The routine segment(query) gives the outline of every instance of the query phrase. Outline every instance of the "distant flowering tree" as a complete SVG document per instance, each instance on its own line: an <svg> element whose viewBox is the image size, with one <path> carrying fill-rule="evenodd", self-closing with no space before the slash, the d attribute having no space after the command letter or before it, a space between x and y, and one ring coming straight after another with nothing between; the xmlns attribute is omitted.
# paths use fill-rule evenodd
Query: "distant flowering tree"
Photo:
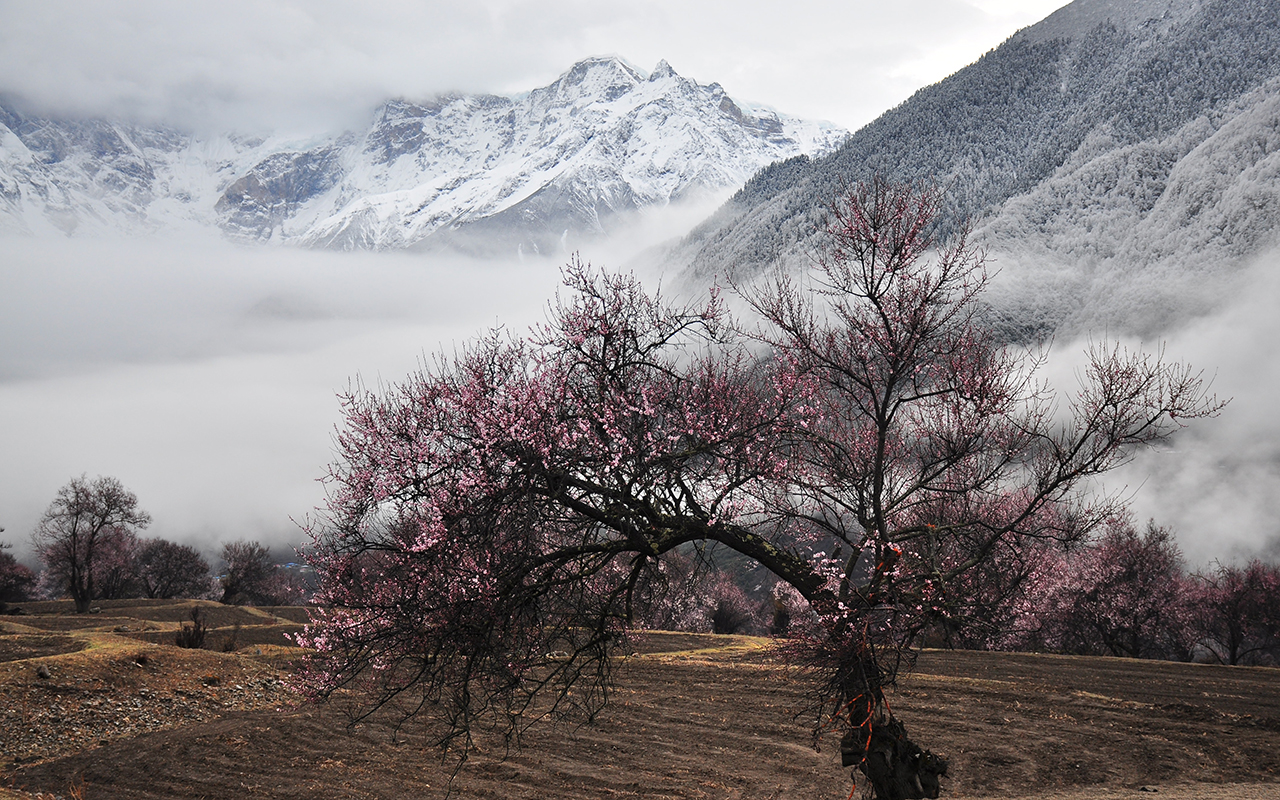
<svg viewBox="0 0 1280 800"><path fill-rule="evenodd" d="M63 486L36 526L32 536L38 554L45 566L45 582L59 593L69 593L74 601L77 613L87 613L92 601L102 596L100 581L114 582L121 555L129 546L127 540L150 523L150 515L137 508L137 498L113 477L99 477L92 481L82 476Z"/></svg>
<svg viewBox="0 0 1280 800"><path fill-rule="evenodd" d="M657 562L652 570L639 581L631 596L631 625L637 629L700 632L710 632L710 627L705 588L706 576L697 561L677 551L673 551Z"/></svg>
<svg viewBox="0 0 1280 800"><path fill-rule="evenodd" d="M1037 615L1043 610L1045 593L1056 586L1067 567L1064 541L1028 538L1001 543L986 559L958 578L954 587L949 591L943 612L935 615L922 626L921 641L929 646L981 650L1012 650L1042 647L1037 638L1043 626Z"/></svg>
<svg viewBox="0 0 1280 800"><path fill-rule="evenodd" d="M95 599L121 599L141 596L142 589L137 580L137 567L136 558L141 546L137 534L132 530L120 526L101 539L96 558L96 574Z"/></svg>
<svg viewBox="0 0 1280 800"><path fill-rule="evenodd" d="M732 634L763 634L767 629L764 604L752 601L728 572L704 564L677 551L668 554L633 592L631 624L639 628L661 630Z"/></svg>
<svg viewBox="0 0 1280 800"><path fill-rule="evenodd" d="M119 599L135 596L140 591L135 580L136 565L134 559L138 546L138 537L133 531L122 527L113 527L103 531L95 544L93 560L93 583L90 600ZM47 563L39 578L39 591L42 596L54 599L70 595L72 562L67 558Z"/></svg>
<svg viewBox="0 0 1280 800"><path fill-rule="evenodd" d="M298 680L317 699L344 687L365 690L370 709L414 697L408 708L440 711L450 742L487 723L514 736L530 719L575 708L594 714L607 698L611 646L626 635L636 591L667 554L687 543L717 543L763 565L806 601L818 621L793 652L820 677L820 727L842 730L845 761L868 776L879 798L936 796L945 762L910 743L883 699L921 631L940 622L964 626L972 575L996 558L1039 540L1075 540L1113 512L1113 501L1088 502L1075 489L1218 405L1188 368L1101 345L1092 349L1084 387L1061 415L1032 374L1037 363L1005 350L985 331L978 299L986 280L980 256L963 239L941 247L931 234L940 206L936 192L876 182L853 190L833 207L826 254L811 280L778 280L745 295L762 319L754 337L769 345L767 359L736 334L717 295L700 305L673 306L645 292L634 278L601 274L575 261L565 271L568 294L552 307L548 322L526 340L493 334L382 393L355 389L347 397L326 516L311 528L324 612L298 640L317 652Z"/></svg>
<svg viewBox="0 0 1280 800"><path fill-rule="evenodd" d="M764 632L762 616L763 606L759 603L751 600L746 593L729 574L721 571L714 575L706 594L709 601L709 614L710 632L720 634L753 634L758 635Z"/></svg>
<svg viewBox="0 0 1280 800"><path fill-rule="evenodd" d="M1149 522L1145 533L1139 533L1128 516L1109 521L1103 534L1091 545L1049 560L1030 593L1027 616L1019 626L1024 632L1023 644L1063 653L1190 661L1197 645L1195 584L1184 574L1183 561L1170 531Z"/></svg>
<svg viewBox="0 0 1280 800"><path fill-rule="evenodd" d="M12 554L6 551L12 546L8 543L0 544L0 604L27 600L35 587L36 577L33 571L17 561Z"/></svg>
<svg viewBox="0 0 1280 800"><path fill-rule="evenodd" d="M1202 644L1215 659L1224 664L1261 664L1274 665L1280 662L1280 566L1255 560L1243 567L1220 564L1211 572L1197 576L1198 587L1195 602Z"/></svg>

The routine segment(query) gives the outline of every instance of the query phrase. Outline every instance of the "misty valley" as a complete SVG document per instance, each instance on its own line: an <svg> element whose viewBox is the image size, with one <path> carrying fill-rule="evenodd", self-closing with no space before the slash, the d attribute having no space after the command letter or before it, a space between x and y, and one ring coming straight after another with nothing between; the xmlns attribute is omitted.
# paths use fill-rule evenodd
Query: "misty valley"
<svg viewBox="0 0 1280 800"><path fill-rule="evenodd" d="M1272 401L1280 376L1280 8L1268 0L1074 0L854 131L747 101L659 62L650 72L617 55L585 57L536 89L369 98L367 114L342 128L191 125L153 115L80 113L0 85L0 582L0 797L840 797L1269 798L1280 792L1280 431Z"/></svg>

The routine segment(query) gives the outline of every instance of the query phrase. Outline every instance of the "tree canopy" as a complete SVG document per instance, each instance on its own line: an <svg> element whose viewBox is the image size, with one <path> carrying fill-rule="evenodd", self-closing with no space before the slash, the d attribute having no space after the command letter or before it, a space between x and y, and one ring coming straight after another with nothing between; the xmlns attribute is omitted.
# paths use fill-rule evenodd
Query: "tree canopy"
<svg viewBox="0 0 1280 800"><path fill-rule="evenodd" d="M394 700L411 714L430 709L445 720L444 742L490 725L513 735L538 715L579 709L592 716L608 698L611 648L627 634L637 590L674 550L724 546L758 563L805 598L819 622L792 653L817 673L819 728L841 730L845 763L867 775L880 798L936 796L946 762L911 743L883 700L919 635L929 627L989 624L991 594L1016 592L1021 572L994 567L1028 562L1039 543L1078 541L1120 508L1117 500L1080 492L1084 483L1220 406L1189 367L1104 344L1091 349L1082 387L1063 404L1035 376L1039 358L1003 347L985 327L980 296L987 280L981 254L963 238L936 241L940 196L931 189L876 181L852 189L831 207L824 254L811 275L778 278L741 291L757 319L736 323L717 292L698 303L673 303L630 278L571 262L547 322L525 338L494 332L381 392L356 387L346 395L327 512L311 529L324 611L300 639L317 653L299 681L317 699L343 687L361 688L371 710ZM991 573L1010 576L993 590Z"/></svg>

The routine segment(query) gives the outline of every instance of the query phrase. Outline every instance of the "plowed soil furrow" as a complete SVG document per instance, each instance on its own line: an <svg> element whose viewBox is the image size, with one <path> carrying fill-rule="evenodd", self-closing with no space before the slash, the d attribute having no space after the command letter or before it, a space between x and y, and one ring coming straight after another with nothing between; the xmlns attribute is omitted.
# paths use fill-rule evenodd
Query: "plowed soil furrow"
<svg viewBox="0 0 1280 800"><path fill-rule="evenodd" d="M1127 800L1144 797L1256 800L1280 797L1280 670L1015 654L927 651L891 698L914 739L951 759L943 797L1043 797L1058 800ZM52 635L11 633L14 660L2 665L6 702L31 719L41 698L60 705L48 724L75 726L75 692L92 694L95 718L118 708L145 718L154 699L193 704L191 718L155 716L156 724L122 729L100 740L51 736L49 750L27 749L21 763L6 760L2 783L21 790L87 798L444 798L455 763L430 747L427 724L412 721L398 728L388 714L351 727L339 704L280 710L262 705L279 682L285 662L279 648L250 646L230 654L195 653L124 638L114 651L98 631L87 650L24 659L22 636ZM531 726L518 749L509 751L499 739L480 737L477 750L452 779L453 796L464 798L710 798L842 800L850 795L849 771L841 768L835 736L811 747L811 718L795 716L805 701L806 681L771 658L764 640L684 634L655 634L619 666L612 701L593 723L543 721ZM20 733L6 727L0 749L14 753ZM42 683L31 675L37 663L49 663L54 677ZM76 636L72 622L58 621L55 636ZM272 616L279 627L296 626L296 613ZM151 655L141 666L129 660L137 647Z"/></svg>

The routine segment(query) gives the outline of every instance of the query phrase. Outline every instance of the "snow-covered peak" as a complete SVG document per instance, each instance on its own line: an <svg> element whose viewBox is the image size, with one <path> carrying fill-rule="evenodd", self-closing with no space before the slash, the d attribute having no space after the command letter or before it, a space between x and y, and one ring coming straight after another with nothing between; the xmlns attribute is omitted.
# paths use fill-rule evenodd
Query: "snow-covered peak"
<svg viewBox="0 0 1280 800"><path fill-rule="evenodd" d="M550 97L560 102L575 102L604 100L609 101L629 92L644 81L644 76L639 70L616 56L599 56L585 59L574 65L549 86L544 89L537 90L532 94Z"/></svg>
<svg viewBox="0 0 1280 800"><path fill-rule="evenodd" d="M647 78L651 82L670 78L676 76L675 71L665 59L661 59Z"/></svg>

